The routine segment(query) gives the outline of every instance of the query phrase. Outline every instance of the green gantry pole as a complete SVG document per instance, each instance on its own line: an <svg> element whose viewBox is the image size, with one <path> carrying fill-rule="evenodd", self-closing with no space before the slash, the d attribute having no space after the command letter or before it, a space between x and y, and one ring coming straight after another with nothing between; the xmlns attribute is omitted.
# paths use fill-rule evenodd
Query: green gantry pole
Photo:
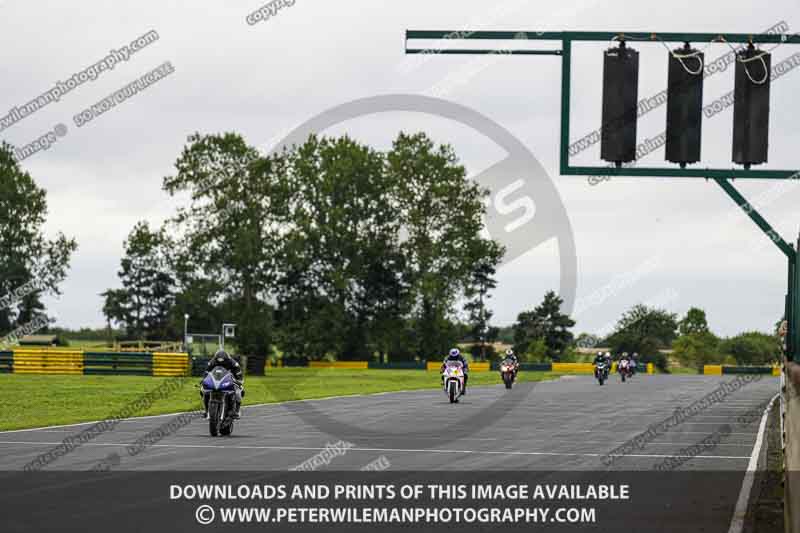
<svg viewBox="0 0 800 533"><path fill-rule="evenodd" d="M760 214L739 192L732 183L725 179L716 178L714 180L728 195L776 245L787 257L788 267L787 292L785 304L785 318L787 322L786 345L786 357L790 360L795 360L795 351L800 345L800 325L798 321L800 316L797 312L800 307L798 299L800 294L795 288L800 287L798 263L798 251L785 241ZM797 246L800 248L800 239Z"/></svg>
<svg viewBox="0 0 800 533"><path fill-rule="evenodd" d="M792 246L785 241L760 214L739 192L732 183L725 179L717 178L714 180L729 196L755 223L776 245L789 259L791 263L796 260L796 253Z"/></svg>
<svg viewBox="0 0 800 533"><path fill-rule="evenodd" d="M787 358L792 361L797 361L798 349L800 346L800 305L800 292L797 287L800 287L800 268L798 268L798 259L800 256L800 240L798 240L797 250L793 260L790 265L790 274L792 278L792 282L789 288L789 298L791 303L791 307L789 311L791 314L791 320L787 319L788 330L787 337L791 342L791 350L787 349Z"/></svg>
<svg viewBox="0 0 800 533"><path fill-rule="evenodd" d="M569 167L569 154L568 147L570 143L570 107L571 85L571 41L565 38L562 42L562 57L561 102L561 133L560 168L563 169Z"/></svg>
<svg viewBox="0 0 800 533"><path fill-rule="evenodd" d="M785 342L786 346L785 353L788 360L795 360L794 354L796 345L794 341L794 332L796 328L795 321L795 309L793 300L795 289L795 267L796 261L788 259L788 271L787 294L785 300L785 317L787 328L785 335Z"/></svg>

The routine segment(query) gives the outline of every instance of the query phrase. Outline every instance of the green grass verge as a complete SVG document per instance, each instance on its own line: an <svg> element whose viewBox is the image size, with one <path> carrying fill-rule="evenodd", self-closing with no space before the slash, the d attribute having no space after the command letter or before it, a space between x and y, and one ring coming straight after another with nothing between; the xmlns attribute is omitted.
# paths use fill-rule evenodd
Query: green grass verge
<svg viewBox="0 0 800 533"><path fill-rule="evenodd" d="M0 411L0 431L100 420L111 417L122 408L174 378L161 378L145 376L91 376L0 374L0 387L23 399L15 408ZM245 405L302 399L403 390L439 388L438 373L418 370L367 370L280 368L268 370L268 376L247 376ZM140 416L194 410L201 406L197 385L199 378L191 378L169 395L135 415ZM501 384L498 372L483 372L470 374L470 385ZM556 379L561 373L524 371L519 374L520 380L528 382Z"/></svg>

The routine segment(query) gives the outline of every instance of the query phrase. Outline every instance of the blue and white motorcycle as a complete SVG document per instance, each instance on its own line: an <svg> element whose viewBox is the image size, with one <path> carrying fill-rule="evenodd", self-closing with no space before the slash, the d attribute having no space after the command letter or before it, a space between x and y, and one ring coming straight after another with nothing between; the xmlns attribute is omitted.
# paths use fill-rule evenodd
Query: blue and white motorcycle
<svg viewBox="0 0 800 533"><path fill-rule="evenodd" d="M234 377L229 370L217 365L206 375L201 384L201 393L208 406L209 431L211 436L223 435L227 436L232 434L234 423L233 415L235 411L236 391Z"/></svg>

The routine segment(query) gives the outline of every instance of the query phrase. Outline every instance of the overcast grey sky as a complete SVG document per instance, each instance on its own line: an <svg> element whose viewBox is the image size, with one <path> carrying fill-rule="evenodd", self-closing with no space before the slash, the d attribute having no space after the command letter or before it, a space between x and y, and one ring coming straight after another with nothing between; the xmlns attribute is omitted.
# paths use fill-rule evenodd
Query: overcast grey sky
<svg viewBox="0 0 800 533"><path fill-rule="evenodd" d="M800 8L795 0L765 2L673 0L669 2L574 0L442 0L436 1L298 0L257 24L248 24L245 17L266 3L261 1L159 0L123 4L94 0L0 0L4 82L0 88L0 117L153 29L159 39L43 108L1 131L0 138L21 147L63 123L69 131L47 150L26 159L22 164L48 192L50 213L46 231L63 231L79 242L61 298L47 302L65 327L103 325L100 292L118 285L116 274L125 236L139 219L158 224L171 214L176 203L160 190L190 132L236 131L265 151L288 131L324 110L357 98L393 93L436 95L477 110L506 128L528 147L549 174L567 211L574 234L578 264L578 331L602 332L626 309L639 302L656 303L682 315L690 305L706 308L712 329L726 335L747 329L769 330L782 313L786 279L786 259L715 184L699 180L620 178L590 186L586 178L558 176L560 61L555 57L404 56L405 29L460 29L758 32L784 20L792 32L800 31ZM418 113L388 113L345 122L327 133L345 133L384 149L399 131L427 130L437 141L452 143L473 176L505 157L503 151L481 135L455 122ZM538 303L547 289L559 287L558 247L553 239L503 267L492 303L497 324L510 324L519 312ZM800 73L790 72L773 84L769 168L800 168L797 90ZM574 58L572 141L600 125L600 83L603 43L578 45ZM762 212L788 241L795 241L800 223L800 184L736 181L746 196L764 199ZM79 128L72 116L167 61L175 72ZM731 109L704 121L703 160L709 166L730 166ZM656 44L636 45L641 54L639 98L665 88L667 53ZM733 88L733 68L706 80L704 96L706 105ZM639 142L664 130L664 106L639 120ZM574 158L575 164L599 164L599 145ZM783 46L774 51L773 65L799 51L800 47ZM647 165L663 165L663 149L648 156ZM720 44L708 48L707 59L724 54L728 49Z"/></svg>

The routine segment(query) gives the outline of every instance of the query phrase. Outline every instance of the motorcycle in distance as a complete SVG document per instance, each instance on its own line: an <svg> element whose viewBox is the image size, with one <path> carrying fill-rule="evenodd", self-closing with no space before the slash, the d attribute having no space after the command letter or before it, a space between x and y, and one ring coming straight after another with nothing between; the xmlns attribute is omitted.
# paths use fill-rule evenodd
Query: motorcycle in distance
<svg viewBox="0 0 800 533"><path fill-rule="evenodd" d="M211 436L221 435L225 436L232 435L234 423L233 419L235 396L235 387L233 374L224 367L216 366L207 374L201 383L201 392L208 403L208 409L209 431Z"/></svg>
<svg viewBox="0 0 800 533"><path fill-rule="evenodd" d="M631 362L623 359L619 361L618 366L618 371L621 377L621 381L625 382L627 378L633 377L633 367Z"/></svg>
<svg viewBox="0 0 800 533"><path fill-rule="evenodd" d="M464 377L463 364L459 361L446 361L443 373L443 388L449 399L450 403L457 403L459 398L463 392Z"/></svg>
<svg viewBox="0 0 800 533"><path fill-rule="evenodd" d="M515 378L515 364L511 359L507 358L502 361L500 365L500 369L501 377L505 385L506 389L511 389Z"/></svg>
<svg viewBox="0 0 800 533"><path fill-rule="evenodd" d="M601 386L605 383L603 382L608 379L609 370L606 362L599 362L595 364L595 369L594 373L595 377L598 381Z"/></svg>

